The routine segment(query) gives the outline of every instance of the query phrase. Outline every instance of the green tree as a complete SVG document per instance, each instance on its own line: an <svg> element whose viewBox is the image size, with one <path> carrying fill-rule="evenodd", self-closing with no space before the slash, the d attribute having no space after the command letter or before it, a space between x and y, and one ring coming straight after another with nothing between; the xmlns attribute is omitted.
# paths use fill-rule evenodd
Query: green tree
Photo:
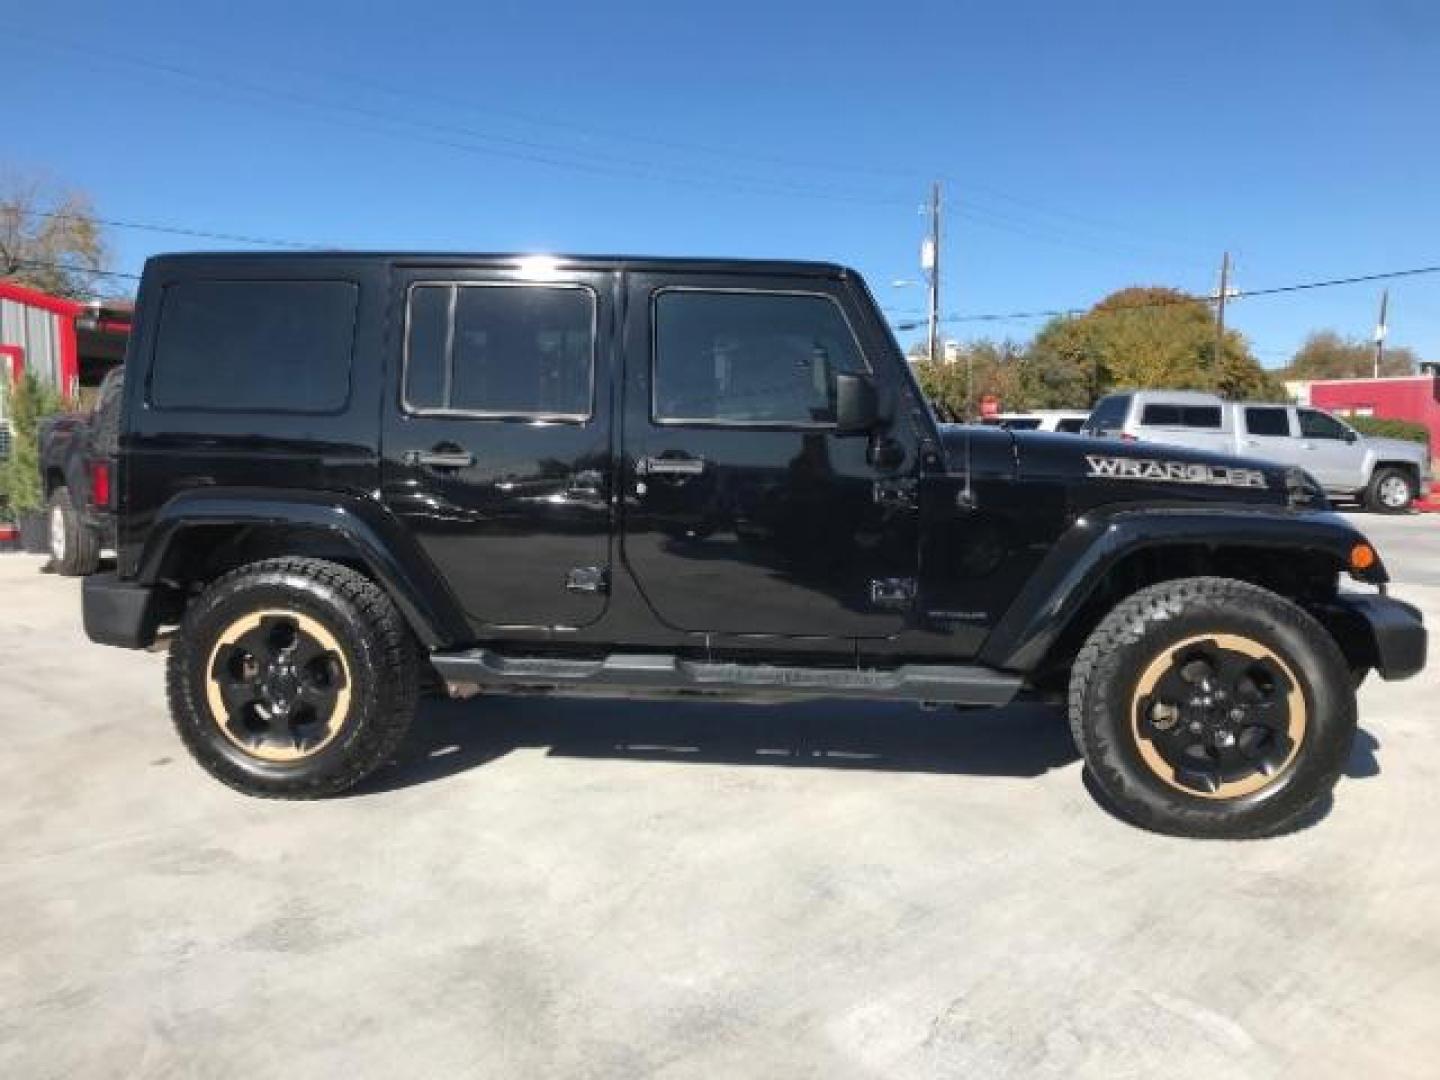
<svg viewBox="0 0 1440 1080"><path fill-rule="evenodd" d="M87 298L102 292L102 273L110 264L110 253L88 195L78 191L61 189L40 180L0 177L0 279L10 280L57 295L73 298Z"/></svg>
<svg viewBox="0 0 1440 1080"><path fill-rule="evenodd" d="M1057 318L1040 330L1027 355L1027 382L1049 407L1089 407L1098 396L1117 388L1209 389L1235 399L1283 396L1283 386L1257 362L1242 334L1227 330L1217 363L1213 316L1207 303L1166 287L1131 287L1109 295L1082 316Z"/></svg>
<svg viewBox="0 0 1440 1080"><path fill-rule="evenodd" d="M1284 371L1284 378L1300 380L1369 377L1374 371L1374 344L1361 339L1343 337L1331 329L1310 334L1295 354L1290 364ZM1381 376L1397 376L1413 374L1418 368L1419 357L1412 349L1405 347L1386 348L1381 367Z"/></svg>
<svg viewBox="0 0 1440 1080"><path fill-rule="evenodd" d="M66 404L49 384L40 382L32 372L26 372L8 389L9 416L12 438L9 457L0 464L0 496L11 514L38 510L43 505L39 471L38 427L41 419L64 410Z"/></svg>

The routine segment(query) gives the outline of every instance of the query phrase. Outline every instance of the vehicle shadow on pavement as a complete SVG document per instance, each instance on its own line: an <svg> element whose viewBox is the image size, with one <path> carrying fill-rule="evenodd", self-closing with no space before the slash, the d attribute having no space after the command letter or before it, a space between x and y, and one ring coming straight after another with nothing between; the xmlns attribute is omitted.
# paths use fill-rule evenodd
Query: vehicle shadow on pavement
<svg viewBox="0 0 1440 1080"><path fill-rule="evenodd" d="M773 706L515 697L492 697L463 702L427 699L397 760L354 791L361 795L431 782L477 767L517 749L543 747L553 756L800 768L855 769L1020 777L1035 777L1078 758L1061 708L1031 703L961 712L947 706L928 712L912 705L845 701L819 701Z"/></svg>

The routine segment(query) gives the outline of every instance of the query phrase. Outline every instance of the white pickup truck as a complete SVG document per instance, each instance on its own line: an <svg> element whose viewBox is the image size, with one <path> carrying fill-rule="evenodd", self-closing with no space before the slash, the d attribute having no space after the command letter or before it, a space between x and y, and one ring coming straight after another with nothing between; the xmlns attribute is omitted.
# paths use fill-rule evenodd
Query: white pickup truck
<svg viewBox="0 0 1440 1080"><path fill-rule="evenodd" d="M1419 443L1363 435L1332 415L1317 409L1277 403L1227 402L1215 395L1201 392L1148 390L1111 394L1098 401L1081 434L1146 441L1220 451L1304 468L1334 497L1361 500L1372 510L1391 513L1406 511L1432 478L1427 448Z"/></svg>

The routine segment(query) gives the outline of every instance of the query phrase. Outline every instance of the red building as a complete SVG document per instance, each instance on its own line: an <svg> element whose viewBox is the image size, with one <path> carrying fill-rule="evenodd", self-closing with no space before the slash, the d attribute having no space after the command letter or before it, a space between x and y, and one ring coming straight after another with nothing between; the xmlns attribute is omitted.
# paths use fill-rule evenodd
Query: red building
<svg viewBox="0 0 1440 1080"><path fill-rule="evenodd" d="M1425 365L1429 370L1424 374L1415 376L1312 381L1308 386L1309 403L1315 407L1340 415L1372 416L1387 419L1405 420L1425 425L1429 431L1432 459L1440 450L1440 374L1434 365Z"/></svg>

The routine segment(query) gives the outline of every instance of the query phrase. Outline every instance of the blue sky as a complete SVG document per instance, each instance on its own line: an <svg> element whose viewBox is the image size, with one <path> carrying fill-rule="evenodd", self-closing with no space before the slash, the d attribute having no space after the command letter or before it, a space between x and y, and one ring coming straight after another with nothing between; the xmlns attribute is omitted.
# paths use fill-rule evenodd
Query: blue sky
<svg viewBox="0 0 1440 1080"><path fill-rule="evenodd" d="M103 216L344 246L816 257L856 265L899 320L924 306L921 290L891 288L893 278L914 278L927 182L942 177L948 204L943 310L961 316L1087 305L1114 288L1145 283L1209 292L1227 247L1242 290L1440 263L1440 8L1423 0L1214 3L928 3L644 2L168 3L0 4L7 45L0 167L42 172L91 191ZM1367 285L1237 301L1230 316L1267 365L1279 365L1312 328L1369 335L1380 287ZM1392 341L1440 359L1440 274L1391 283ZM118 229L112 234L123 269L136 270L148 253L222 244ZM950 323L957 337L1029 337L1039 320Z"/></svg>

